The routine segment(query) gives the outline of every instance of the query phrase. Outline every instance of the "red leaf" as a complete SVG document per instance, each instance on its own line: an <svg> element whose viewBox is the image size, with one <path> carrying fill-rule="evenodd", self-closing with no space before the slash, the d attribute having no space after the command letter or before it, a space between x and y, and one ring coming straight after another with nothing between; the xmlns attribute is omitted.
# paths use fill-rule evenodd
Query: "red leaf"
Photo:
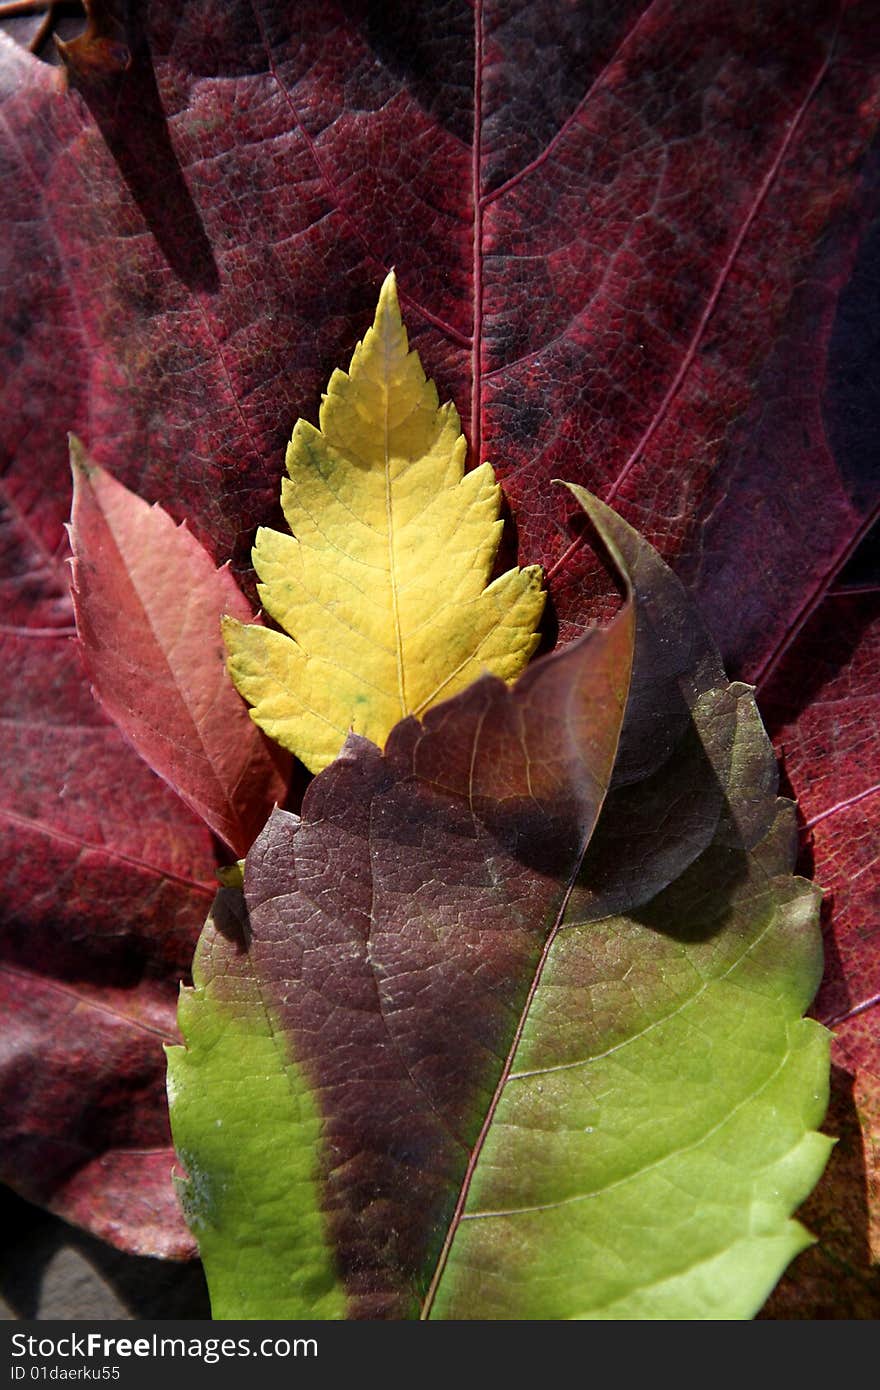
<svg viewBox="0 0 880 1390"><path fill-rule="evenodd" d="M217 568L183 523L177 528L162 507L148 505L87 460L79 442L71 441L74 488L71 530L74 605L87 673L102 704L144 759L240 857L246 854L275 805L285 801L291 758L259 732L227 674L220 619L227 614L249 623L254 614L227 567Z"/></svg>
<svg viewBox="0 0 880 1390"><path fill-rule="evenodd" d="M246 564L254 525L272 520L285 440L297 415L314 415L323 382L364 330L384 270L396 263L405 315L442 397L456 401L477 453L497 467L518 527L521 561L545 561L563 638L597 615L591 596L604 585L569 519L575 509L548 479L567 476L615 502L694 586L723 651L746 676L803 683L787 673L835 576L877 512L869 428L877 416L865 354L876 341L876 273L868 228L876 210L877 168L865 160L880 108L878 7L818 0L579 3L388 5L354 13L349 6L213 3L182 9L159 0L149 8L149 33L129 31L130 69L80 94L62 94L58 77L10 44L2 47L5 221L13 271L6 276L8 383L1 434L10 459L6 485L32 531L25 562L13 560L9 619L42 629L67 620L53 563L68 505L64 432L80 431L116 478L188 523L216 560ZM852 846L847 815L814 826L817 877L823 882ZM842 919L853 961L861 959L864 909L853 904ZM877 1075L875 1010L857 1016ZM47 786L45 766L26 746L34 786ZM40 718L43 675L33 673L33 711ZM818 771L812 765L794 788L805 799Z"/></svg>

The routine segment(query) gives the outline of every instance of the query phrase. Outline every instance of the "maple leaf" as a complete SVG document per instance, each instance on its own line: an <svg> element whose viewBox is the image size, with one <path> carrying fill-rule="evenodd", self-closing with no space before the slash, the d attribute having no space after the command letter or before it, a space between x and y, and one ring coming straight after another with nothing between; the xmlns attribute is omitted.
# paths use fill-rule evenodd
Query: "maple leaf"
<svg viewBox="0 0 880 1390"><path fill-rule="evenodd" d="M98 1082L59 1014L52 1070L28 1051L44 1026L43 997L85 998L67 954L74 937L124 984L126 1005L137 1011L144 974L127 953L151 926L149 986L171 999L206 892L181 885L170 932L150 873L132 877L120 856L139 852L134 808L111 815L113 790L152 784L134 756L93 711L69 641L70 612L61 556L70 495L65 432L77 430L116 479L188 522L215 559L246 571L255 527L271 519L287 432L358 337L387 268L396 262L411 338L443 397L455 400L476 455L496 462L524 562L541 562L563 641L594 620L604 580L581 536L576 506L548 485L552 476L574 478L615 503L692 586L730 668L773 694L778 747L821 713L822 691L805 678L816 618L833 634L842 598L827 597L878 514L874 453L877 208L878 34L874 7L823 0L743 6L699 0L685 6L536 4L504 11L488 1L340 13L331 6L231 3L206 11L156 0L146 15L128 6L130 67L100 90L64 95L57 75L0 36L4 224L3 449L3 830L16 881L5 905L4 954L13 965L27 936L42 943L36 965L9 989L10 1018L28 1080L4 1090L6 1180L63 1211L72 1174L82 1177L72 1218L143 1250L160 1230L129 1209L130 1184L105 1177L161 1141L124 1118L126 1088L140 1068L150 1114L161 1113L152 1034L134 1033ZM842 794L823 776L828 799L810 806L804 865L830 887L825 1021L844 1013L837 1058L860 1102L848 1101L858 1316L880 1307L867 1241L874 1149L858 1135L879 1066L871 900L877 881L869 850L876 781L876 716L858 718L864 737L850 746L832 706L816 752L840 770ZM207 841L184 808L153 788L147 858L198 883L212 878ZM126 940L93 927L97 905L70 888L76 836L84 827L105 858L104 902L126 902ZM876 699L864 662L876 613L868 574L855 645L830 647L837 698ZM853 1287L832 1248L823 1277L840 1316ZM64 774L70 741L90 750L94 776L75 781ZM809 800L816 762L805 759L790 774L795 795ZM119 1115L103 1165L100 1115ZM38 1120L21 1097L42 1096Z"/></svg>
<svg viewBox="0 0 880 1390"><path fill-rule="evenodd" d="M788 1215L821 1173L831 1142L817 1133L827 1087L828 1034L802 1016L822 973L816 889L791 876L793 805L775 798L775 761L748 687L726 683L717 654L677 581L632 530L594 499L577 492L613 556L633 578L635 591L612 622L538 662L509 690L490 677L392 732L384 754L355 736L305 796L302 819L276 811L245 863L245 896L224 890L197 952L193 990L181 994L180 1022L187 1048L169 1052L169 1091L175 1140L189 1176L183 1195L205 1262L215 1317L739 1317L752 1315L788 1260L811 1239ZM636 784L642 794L640 832L655 853L646 875L633 877L617 831ZM661 842L683 762L682 791L700 804L698 814L668 846Z"/></svg>
<svg viewBox="0 0 880 1390"><path fill-rule="evenodd" d="M394 277L391 273L383 284L373 325L355 351L348 374L335 370L321 407L320 430L298 420L287 453L288 478L282 483L282 503L292 536L260 528L253 555L263 607L291 636L229 618L224 624L230 671L257 724L317 773L338 754L350 728L381 746L394 725L467 687L483 670L510 680L522 670L540 640L535 631L545 603L539 566L512 570L488 583L501 535L500 489L487 462L464 475L466 445L453 404L439 406L435 385L427 380L401 320Z"/></svg>

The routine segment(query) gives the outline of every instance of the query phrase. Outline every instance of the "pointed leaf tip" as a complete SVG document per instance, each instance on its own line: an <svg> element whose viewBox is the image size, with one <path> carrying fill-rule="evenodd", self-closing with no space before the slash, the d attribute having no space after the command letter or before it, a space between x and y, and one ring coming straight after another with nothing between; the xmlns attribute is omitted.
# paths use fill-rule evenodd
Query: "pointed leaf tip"
<svg viewBox="0 0 880 1390"><path fill-rule="evenodd" d="M78 473L90 477L95 466L89 459L82 441L73 433L69 431L68 436L69 455L75 486Z"/></svg>
<svg viewBox="0 0 880 1390"><path fill-rule="evenodd" d="M626 525L616 512L594 494L581 486L562 479L552 479L553 483L565 487L572 495L586 513L605 547L615 566L628 594L632 592L632 580L629 570L629 566L620 544L621 527Z"/></svg>
<svg viewBox="0 0 880 1390"><path fill-rule="evenodd" d="M378 304L380 310L384 304L391 304L399 311L399 300L395 269L391 268L386 275L380 288Z"/></svg>

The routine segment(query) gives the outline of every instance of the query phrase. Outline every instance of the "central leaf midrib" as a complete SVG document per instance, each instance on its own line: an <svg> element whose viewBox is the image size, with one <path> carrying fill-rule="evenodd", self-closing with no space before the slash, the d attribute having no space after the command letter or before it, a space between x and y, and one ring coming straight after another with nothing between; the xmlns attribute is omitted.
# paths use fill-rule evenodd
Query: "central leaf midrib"
<svg viewBox="0 0 880 1390"><path fill-rule="evenodd" d="M384 403L383 438L384 454L386 518L388 537L389 579L391 592L392 614L399 700L402 718L408 714L399 608L394 537L393 497L391 477L391 461L389 437L389 407L390 401L389 382L390 378L388 340L387 332L383 332L384 381L383 386Z"/></svg>
<svg viewBox="0 0 880 1390"><path fill-rule="evenodd" d="M154 641L163 665L179 698L185 722L194 733L205 757L205 765L214 784L220 791L224 820L228 830L233 832L242 825L240 814L232 802L228 792L228 784L217 765L217 756L197 718L192 705L195 693L192 683L187 681L175 665L165 644L165 627L155 619L149 582L144 589L138 581L138 568L136 564L129 564L125 551L103 503L99 502L93 490L93 497L117 558ZM170 736L168 719L161 728L153 721L143 720L144 724L149 733L174 746L176 741ZM173 534L177 537L185 523L175 526L170 516L166 514L172 526ZM178 744L182 749L188 744Z"/></svg>
<svg viewBox="0 0 880 1390"><path fill-rule="evenodd" d="M507 1085L526 1024L548 960L559 932L595 823L595 819L583 839L575 859L552 926L545 942L531 981L503 1067L489 1104L484 1122L474 1143L463 1176L456 1202L436 1265L422 1305L420 1320L429 1320L444 1275L446 1271L454 1240L462 1220L471 1185L499 1105Z"/></svg>

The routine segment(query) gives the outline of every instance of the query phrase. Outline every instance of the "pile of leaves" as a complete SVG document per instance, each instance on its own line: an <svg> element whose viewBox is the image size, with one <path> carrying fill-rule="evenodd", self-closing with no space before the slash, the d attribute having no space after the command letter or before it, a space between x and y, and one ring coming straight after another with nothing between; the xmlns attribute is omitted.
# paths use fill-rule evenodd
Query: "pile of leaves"
<svg viewBox="0 0 880 1390"><path fill-rule="evenodd" d="M91 463L73 439L73 598L83 656L96 696L158 774L237 852L285 792L285 768L256 725L318 774L297 815L275 808L242 864L226 870L177 1014L185 1046L170 1048L168 1090L174 1143L187 1175L177 1184L219 1317L749 1317L809 1236L788 1216L823 1171L831 1142L817 1132L827 1102L828 1032L803 1016L823 973L816 888L790 875L797 847L793 803L776 798L776 763L748 686L727 683L716 650L680 583L639 535L589 493L572 486L626 585L621 611L520 674L534 649L545 598L537 566L491 576L501 536L500 491L488 462L464 473L465 443L454 406L440 402L407 338L391 273L348 371L333 371L318 426L296 423L281 492L288 533L260 527L253 550L260 600L276 627L240 620L247 603L188 532ZM252 709L238 701L216 649L222 624L233 681ZM169 619L171 586L184 596Z"/></svg>
<svg viewBox="0 0 880 1390"><path fill-rule="evenodd" d="M502 484L522 565L543 565L550 599L544 644L566 653L610 609L608 572L595 560L578 503L550 481L561 476L614 503L684 579L732 673L752 683L801 813L801 865L825 889L826 975L813 1011L834 1029L835 1084L828 1127L841 1141L803 1217L821 1243L800 1257L767 1308L775 1316L877 1315L876 1151L880 1113L876 899L876 582L862 544L877 516L878 481L870 447L875 410L877 156L870 152L880 110L877 8L869 4L704 4L356 6L205 3L180 10L157 0L147 17L68 52L72 85L7 39L0 49L4 191L12 253L4 272L4 611L3 828L7 882L2 989L13 1024L2 1074L2 1175L20 1191L125 1248L185 1258L194 1248L175 1198L160 1040L175 1037L176 994L214 891L215 843L198 815L148 769L94 700L73 633L64 526L71 506L65 433L73 429L111 476L187 525L218 566L229 558L251 599L250 550L257 525L279 525L276 488L287 435L365 330L380 282L396 262L403 308L427 371L461 410L474 464L489 457ZM144 629L171 653L197 619L198 597L169 577L166 605ZM136 615L137 577L107 599L124 623ZM212 826L242 853L257 826ZM263 806L282 770L264 751ZM647 876L646 858L634 844L627 872Z"/></svg>

